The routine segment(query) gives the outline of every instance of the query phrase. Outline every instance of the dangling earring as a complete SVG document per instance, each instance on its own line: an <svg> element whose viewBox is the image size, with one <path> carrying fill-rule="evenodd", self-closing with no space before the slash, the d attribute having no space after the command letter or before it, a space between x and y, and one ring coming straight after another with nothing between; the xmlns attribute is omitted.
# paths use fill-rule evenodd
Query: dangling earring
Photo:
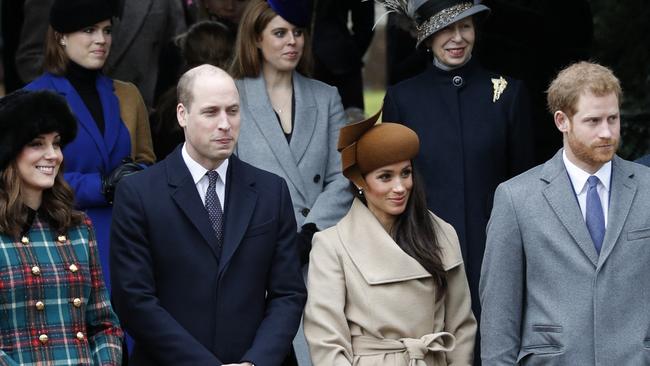
<svg viewBox="0 0 650 366"><path fill-rule="evenodd" d="M358 194L359 196L363 196L364 192L363 194L363 189L359 187L358 188Z"/></svg>

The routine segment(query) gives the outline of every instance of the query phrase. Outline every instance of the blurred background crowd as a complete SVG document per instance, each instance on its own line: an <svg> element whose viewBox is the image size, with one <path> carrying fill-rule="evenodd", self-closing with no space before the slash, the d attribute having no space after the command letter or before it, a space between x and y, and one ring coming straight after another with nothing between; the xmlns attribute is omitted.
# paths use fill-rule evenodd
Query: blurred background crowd
<svg viewBox="0 0 650 366"><path fill-rule="evenodd" d="M572 61L590 59L611 67L621 80L624 90L621 157L634 159L649 151L650 123L650 69L649 28L650 4L641 0L615 2L604 0L533 1L527 0L485 0L484 4L493 10L481 28L476 54L486 68L524 81L530 94L535 128L536 162L546 161L562 144L545 109L544 92L552 75ZM172 88L183 70L205 62L226 66L231 55L237 26L247 0L188 0L140 1L116 0L119 9L114 26L114 47L104 69L107 76L134 83L139 89L150 112L155 151L159 159L175 146L182 133L164 110L175 105ZM312 76L338 88L348 118L357 119L379 109L387 87L421 72L429 62L424 50L416 51L407 20L394 13L383 16L387 10L371 1L316 0L311 26L315 65ZM2 32L0 82L2 95L25 85L40 75L43 41L47 26L47 12L53 0L2 0L1 19Z"/></svg>

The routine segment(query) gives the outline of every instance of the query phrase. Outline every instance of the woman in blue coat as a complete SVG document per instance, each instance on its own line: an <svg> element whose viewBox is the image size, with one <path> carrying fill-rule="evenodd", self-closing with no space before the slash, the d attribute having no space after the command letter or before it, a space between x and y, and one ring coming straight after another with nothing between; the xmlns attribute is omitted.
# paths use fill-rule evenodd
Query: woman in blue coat
<svg viewBox="0 0 650 366"><path fill-rule="evenodd" d="M426 183L428 205L431 210L453 225L458 233L471 291L474 314L480 319L478 292L479 277L485 244L485 229L491 210L494 191L499 183L531 167L533 163L531 120L528 97L523 84L519 81L484 69L471 55L476 37L476 23L490 10L483 5L461 0L448 1L428 0L416 9L409 9L405 12L415 21L418 47L426 47L433 56L432 65L420 75L402 82L388 89L384 102L384 120L401 122L416 131L423 145L414 163Z"/></svg>
<svg viewBox="0 0 650 366"><path fill-rule="evenodd" d="M142 164L152 164L155 159L153 152L146 108L138 91L134 85L113 80L100 73L111 48L111 22L112 10L106 1L90 0L56 0L51 8L50 25L46 39L44 66L45 73L24 88L31 90L52 90L64 96L77 119L79 132L76 137L64 150L65 162L64 177L74 190L77 208L84 210L91 219L95 226L101 262L107 284L109 280L108 251L112 196L115 186L123 176L142 169Z"/></svg>

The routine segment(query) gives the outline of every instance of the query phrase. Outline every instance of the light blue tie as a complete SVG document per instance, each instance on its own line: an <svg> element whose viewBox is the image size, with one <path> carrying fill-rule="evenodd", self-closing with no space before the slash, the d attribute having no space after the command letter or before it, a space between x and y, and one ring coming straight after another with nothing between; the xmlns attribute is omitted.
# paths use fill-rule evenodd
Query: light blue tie
<svg viewBox="0 0 650 366"><path fill-rule="evenodd" d="M586 224L596 250L600 254L601 249L605 233L605 223L602 205L598 194L597 187L599 180L597 176L590 176L587 181L588 185L586 204Z"/></svg>

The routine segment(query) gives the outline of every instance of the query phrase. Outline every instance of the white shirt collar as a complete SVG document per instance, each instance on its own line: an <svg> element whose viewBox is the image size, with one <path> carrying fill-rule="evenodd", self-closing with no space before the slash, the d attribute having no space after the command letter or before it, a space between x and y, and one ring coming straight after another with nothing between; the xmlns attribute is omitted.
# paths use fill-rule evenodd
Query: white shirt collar
<svg viewBox="0 0 650 366"><path fill-rule="evenodd" d="M182 147L182 157L192 176L194 183L196 184L203 178L204 178L208 170L201 165L192 158L187 151L186 144L185 142ZM229 160L225 159L215 170L219 173L219 177L225 186L226 180L226 176Z"/></svg>
<svg viewBox="0 0 650 366"><path fill-rule="evenodd" d="M576 194L580 194L585 189L588 179L592 174L589 173L583 170L571 162L568 158L565 150L563 148L563 161L568 173ZM604 187L607 192L609 192L611 179L612 165L611 160L602 166L598 171L593 174L599 178L600 182Z"/></svg>

